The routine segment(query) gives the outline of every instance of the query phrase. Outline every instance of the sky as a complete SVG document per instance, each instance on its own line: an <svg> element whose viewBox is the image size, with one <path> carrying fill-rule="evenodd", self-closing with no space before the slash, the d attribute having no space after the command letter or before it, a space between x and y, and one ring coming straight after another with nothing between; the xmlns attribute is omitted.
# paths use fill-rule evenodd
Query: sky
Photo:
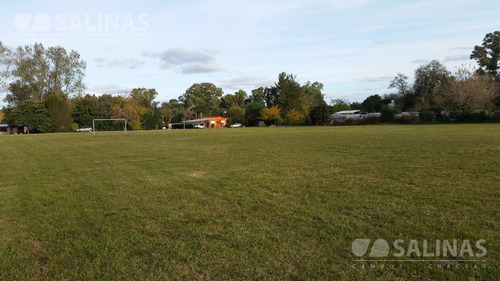
<svg viewBox="0 0 500 281"><path fill-rule="evenodd" d="M0 13L0 41L11 48L40 41L45 46L60 46L77 51L87 64L85 82L87 86L86 94L128 94L132 88L155 88L159 94L156 100L161 102L181 96L193 83L210 82L223 89L226 95L241 89L251 93L252 89L274 85L280 72L294 73L301 84L310 81L323 83L325 100L338 99L361 102L370 95L391 93L388 84L400 72L412 78L415 68L434 59L439 61L451 71L462 65L473 67L477 64L469 59L474 46L480 45L486 34L500 29L500 5L497 0L307 0L276 1L252 0L157 1L153 0L131 1L85 1L37 1L3 1Z"/></svg>

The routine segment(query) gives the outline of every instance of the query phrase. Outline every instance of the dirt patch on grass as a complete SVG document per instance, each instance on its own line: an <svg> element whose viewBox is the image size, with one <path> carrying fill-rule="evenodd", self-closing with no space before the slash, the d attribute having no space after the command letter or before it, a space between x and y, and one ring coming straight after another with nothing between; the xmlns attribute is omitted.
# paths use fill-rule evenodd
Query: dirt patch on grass
<svg viewBox="0 0 500 281"><path fill-rule="evenodd" d="M30 241L32 248L32 252L37 255L39 255L43 253L44 246L42 242L38 240L30 240Z"/></svg>
<svg viewBox="0 0 500 281"><path fill-rule="evenodd" d="M205 177L205 173L203 172L193 172L195 173L191 173L190 176L190 177L197 178L201 178Z"/></svg>
<svg viewBox="0 0 500 281"><path fill-rule="evenodd" d="M104 215L105 217L114 215L118 212L116 210L112 209L113 210L108 210L104 212Z"/></svg>
<svg viewBox="0 0 500 281"><path fill-rule="evenodd" d="M0 155L0 163L4 162L3 161L3 159Z"/></svg>
<svg viewBox="0 0 500 281"><path fill-rule="evenodd" d="M49 268L47 264L48 262L48 257L44 256L43 253L46 246L44 243L38 240L30 240L31 246L31 251L33 255L37 257L37 261L39 269L42 275L42 278L46 276L49 270ZM45 281L45 278L41 279Z"/></svg>

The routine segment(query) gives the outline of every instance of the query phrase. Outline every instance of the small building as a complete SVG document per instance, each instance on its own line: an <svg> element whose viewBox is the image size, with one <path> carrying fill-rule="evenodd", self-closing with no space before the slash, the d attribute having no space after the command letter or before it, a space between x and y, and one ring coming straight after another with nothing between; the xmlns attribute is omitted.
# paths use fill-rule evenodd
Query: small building
<svg viewBox="0 0 500 281"><path fill-rule="evenodd" d="M336 113L331 115L330 119L333 120L355 119L361 119L365 117L366 117L367 113L363 111L359 110L346 110L337 112Z"/></svg>
<svg viewBox="0 0 500 281"><path fill-rule="evenodd" d="M9 125L7 124L0 124L0 135L5 135L9 134Z"/></svg>
<svg viewBox="0 0 500 281"><path fill-rule="evenodd" d="M0 135L19 134L24 134L28 133L28 131L27 127L20 125L22 126L11 126L7 124L0 124Z"/></svg>
<svg viewBox="0 0 500 281"><path fill-rule="evenodd" d="M197 125L199 124L203 124L205 128L225 128L227 124L227 119L223 117L219 116L215 116L215 117L202 118L198 119L190 120L183 122L186 126L186 128L193 128Z"/></svg>

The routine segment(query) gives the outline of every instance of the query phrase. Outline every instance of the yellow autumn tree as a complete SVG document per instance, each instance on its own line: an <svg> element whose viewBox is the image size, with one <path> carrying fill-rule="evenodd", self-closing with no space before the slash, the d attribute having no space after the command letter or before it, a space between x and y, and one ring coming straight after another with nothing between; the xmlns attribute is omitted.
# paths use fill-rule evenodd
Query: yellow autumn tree
<svg viewBox="0 0 500 281"><path fill-rule="evenodd" d="M280 114L280 108L276 105L269 108L266 108L262 109L261 114L261 119L272 123L276 125L281 119Z"/></svg>
<svg viewBox="0 0 500 281"><path fill-rule="evenodd" d="M285 117L287 122L289 123L293 123L301 120L304 118L302 114L294 108L290 110L289 110L286 115Z"/></svg>

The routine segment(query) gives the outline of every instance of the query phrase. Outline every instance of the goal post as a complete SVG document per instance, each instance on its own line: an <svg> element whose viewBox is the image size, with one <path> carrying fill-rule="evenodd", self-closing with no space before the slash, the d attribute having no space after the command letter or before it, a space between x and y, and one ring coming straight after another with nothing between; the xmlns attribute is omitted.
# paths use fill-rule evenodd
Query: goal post
<svg viewBox="0 0 500 281"><path fill-rule="evenodd" d="M95 121L122 121L124 122L123 131L126 132L127 132L127 120L125 119L93 119L92 122L92 131L95 136L96 129L95 128Z"/></svg>

